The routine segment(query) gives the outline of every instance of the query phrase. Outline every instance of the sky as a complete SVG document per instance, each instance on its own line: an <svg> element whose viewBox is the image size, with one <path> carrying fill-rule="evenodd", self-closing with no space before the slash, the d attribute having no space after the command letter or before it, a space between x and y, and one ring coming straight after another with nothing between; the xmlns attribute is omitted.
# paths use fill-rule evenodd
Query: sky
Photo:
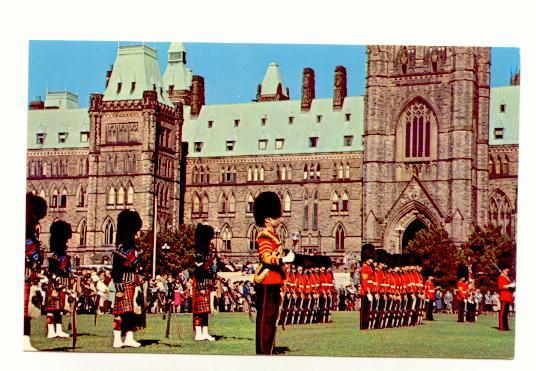
<svg viewBox="0 0 536 371"><path fill-rule="evenodd" d="M280 68L284 84L289 87L291 99L299 99L301 94L301 82L303 67L312 67L315 71L316 98L332 97L333 91L333 76L336 65L344 65L347 71L349 96L365 95L366 46L355 45L271 44L195 43L184 42L187 53L187 64L193 73L205 77L206 104L221 104L247 102L255 98L257 86L262 80L269 63L276 62ZM28 102L40 96L44 100L47 91L61 91L65 89L78 94L80 107L88 107L90 93L104 91L105 73L115 61L118 45L134 44L131 42L48 41L29 41L29 75ZM492 48L491 87L509 85L511 73L519 69L519 48ZM169 43L145 43L157 49L161 75L165 69Z"/></svg>

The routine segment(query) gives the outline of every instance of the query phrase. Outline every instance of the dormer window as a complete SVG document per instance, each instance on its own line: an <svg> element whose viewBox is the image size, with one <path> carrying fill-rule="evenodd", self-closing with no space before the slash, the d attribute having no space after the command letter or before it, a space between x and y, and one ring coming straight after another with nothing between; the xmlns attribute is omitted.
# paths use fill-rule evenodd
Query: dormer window
<svg viewBox="0 0 536 371"><path fill-rule="evenodd" d="M132 82L131 83L131 87L130 94L133 94L135 90L136 84L136 82L134 81Z"/></svg>
<svg viewBox="0 0 536 371"><path fill-rule="evenodd" d="M350 121L351 117L351 114L350 113L346 113L345 116L345 120L346 122Z"/></svg>
<svg viewBox="0 0 536 371"><path fill-rule="evenodd" d="M80 140L83 144L84 143L88 142L89 138L89 132L81 132L80 135Z"/></svg>
<svg viewBox="0 0 536 371"><path fill-rule="evenodd" d="M228 151L232 151L234 150L235 142L236 141L227 141L226 144L226 150Z"/></svg>
<svg viewBox="0 0 536 371"><path fill-rule="evenodd" d="M261 124L262 126L266 125L267 121L267 118L266 117L262 117L261 120Z"/></svg>
<svg viewBox="0 0 536 371"><path fill-rule="evenodd" d="M353 142L353 136L344 136L344 146L347 147L351 147Z"/></svg>
<svg viewBox="0 0 536 371"><path fill-rule="evenodd" d="M266 150L267 146L268 140L264 139L262 139L258 141L258 146L259 150Z"/></svg>
<svg viewBox="0 0 536 371"><path fill-rule="evenodd" d="M312 148L316 148L318 145L318 137L309 137L309 147Z"/></svg>
<svg viewBox="0 0 536 371"><path fill-rule="evenodd" d="M214 121L213 120L209 120L208 123L208 128L212 128L213 126Z"/></svg>
<svg viewBox="0 0 536 371"><path fill-rule="evenodd" d="M495 128L494 131L494 135L495 139L503 139L504 137L504 128Z"/></svg>
<svg viewBox="0 0 536 371"><path fill-rule="evenodd" d="M293 116L289 116L288 119L288 124L292 125L293 123L294 125L294 121L295 117Z"/></svg>
<svg viewBox="0 0 536 371"><path fill-rule="evenodd" d="M237 127L239 126L240 122L240 120L239 119L235 119L234 122L234 126Z"/></svg>
<svg viewBox="0 0 536 371"><path fill-rule="evenodd" d="M44 144L44 142L46 134L44 133L37 133L36 138L36 143L42 145Z"/></svg>
<svg viewBox="0 0 536 371"><path fill-rule="evenodd" d="M154 91L158 90L156 88L156 84L153 84L153 86L152 90Z"/></svg>
<svg viewBox="0 0 536 371"><path fill-rule="evenodd" d="M501 104L500 107L500 112L502 113L506 112L506 104Z"/></svg>
<svg viewBox="0 0 536 371"><path fill-rule="evenodd" d="M282 149L283 149L284 143L284 139L280 138L278 139L276 139L275 144L275 149L279 150Z"/></svg>
<svg viewBox="0 0 536 371"><path fill-rule="evenodd" d="M316 121L317 123L321 123L322 121L322 115L317 115L316 117Z"/></svg>
<svg viewBox="0 0 536 371"><path fill-rule="evenodd" d="M69 135L65 132L63 132L58 134L58 142L61 143L65 143L67 138L67 135Z"/></svg>
<svg viewBox="0 0 536 371"><path fill-rule="evenodd" d="M194 152L198 152L197 153L201 152L203 146L203 142L195 142L194 145Z"/></svg>
<svg viewBox="0 0 536 371"><path fill-rule="evenodd" d="M117 93L118 95L121 91L122 87L122 83L120 81L117 85Z"/></svg>

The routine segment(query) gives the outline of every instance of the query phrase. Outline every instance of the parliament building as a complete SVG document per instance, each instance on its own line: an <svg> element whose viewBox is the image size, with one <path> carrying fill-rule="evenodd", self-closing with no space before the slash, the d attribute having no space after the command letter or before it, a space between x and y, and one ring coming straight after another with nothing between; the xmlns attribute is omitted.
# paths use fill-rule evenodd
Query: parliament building
<svg viewBox="0 0 536 371"><path fill-rule="evenodd" d="M505 233L515 236L517 217L518 133L519 119L519 74L514 75L509 86L490 88L490 48L476 47L367 46L366 89L364 96L347 96L347 75L344 66L334 66L333 97L315 98L315 71L308 67L303 68L301 98L292 100L276 62L269 65L252 102L232 104L205 104L205 80L188 67L183 43L171 43L165 72L161 76L155 49L145 45L120 45L111 71L103 71L104 91L90 96L89 108L79 108L77 95L69 92L48 92L45 99L31 102L28 114L27 190L43 197L49 205L48 214L40 226L41 240L47 247L50 224L56 219L64 219L74 227L69 251L79 265L108 263L113 249L117 215L124 207L138 210L144 222L143 229L152 229L156 213L157 229L206 221L215 228L217 249L227 258L236 262L256 258L255 237L257 232L252 213L253 200L261 191L270 190L279 193L283 208L283 221L278 232L287 245L291 243L290 236L297 231L301 237L298 250L308 252L316 251L338 259L351 250L359 253L362 243L371 243L392 252L400 252L419 230L438 226L446 229L455 243L466 241L474 226L499 225Z"/></svg>

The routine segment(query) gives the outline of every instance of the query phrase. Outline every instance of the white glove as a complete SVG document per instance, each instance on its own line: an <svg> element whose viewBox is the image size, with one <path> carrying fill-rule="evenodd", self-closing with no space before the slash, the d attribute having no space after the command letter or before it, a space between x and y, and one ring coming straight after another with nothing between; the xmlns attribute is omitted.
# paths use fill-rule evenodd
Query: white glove
<svg viewBox="0 0 536 371"><path fill-rule="evenodd" d="M294 261L295 257L295 255L293 251L291 250L286 256L282 258L282 262L285 263L290 263Z"/></svg>
<svg viewBox="0 0 536 371"><path fill-rule="evenodd" d="M373 298L372 294L368 293L367 296L367 297L370 303L371 301L372 303Z"/></svg>

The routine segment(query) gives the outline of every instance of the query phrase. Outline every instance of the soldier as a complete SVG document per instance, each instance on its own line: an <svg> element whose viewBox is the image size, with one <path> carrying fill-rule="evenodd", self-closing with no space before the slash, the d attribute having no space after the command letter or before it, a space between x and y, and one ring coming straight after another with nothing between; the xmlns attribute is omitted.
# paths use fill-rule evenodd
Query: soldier
<svg viewBox="0 0 536 371"><path fill-rule="evenodd" d="M334 275L331 266L326 267L327 287L327 296L328 294L327 301L328 301L327 308L327 315L326 320L327 324L332 322L331 317L331 312L335 306L336 305L335 298L336 292Z"/></svg>
<svg viewBox="0 0 536 371"><path fill-rule="evenodd" d="M276 233L276 229L279 224L282 213L279 196L273 192L263 192L255 199L253 207L255 224L262 229L257 236L256 242L259 252L260 263L254 278L255 284L257 317L256 315L256 354L264 354L269 355L273 354L275 338L277 317L281 298L280 291L285 279L285 274L281 268L283 264L294 262L294 254L291 250L287 255L283 255L282 245Z"/></svg>
<svg viewBox="0 0 536 371"><path fill-rule="evenodd" d="M198 224L195 231L195 257L192 284L192 302L193 326L195 330L195 341L215 341L215 338L210 335L208 331L208 318L210 311L210 293L214 286L215 272L213 269L214 263L210 250L211 241L214 237L214 230L210 225L204 224Z"/></svg>
<svg viewBox="0 0 536 371"><path fill-rule="evenodd" d="M374 260L375 250L374 246L370 244L366 244L362 246L361 255L361 263L360 280L359 295L361 299L360 318L360 329L364 330L369 328L369 323L371 316L371 307L373 300L372 294L373 274L374 274L372 266Z"/></svg>
<svg viewBox="0 0 536 371"><path fill-rule="evenodd" d="M513 292L515 291L516 285L515 281L511 280L509 276L511 265L511 259L510 255L506 253L501 255L498 263L498 267L501 273L498 278L498 285L500 305L499 322L499 331L510 331L508 318L510 307L513 301Z"/></svg>
<svg viewBox="0 0 536 371"><path fill-rule="evenodd" d="M297 293L296 274L296 270L295 266L291 263L287 279L287 283L289 299L289 302L286 316L283 324L288 325L292 324L296 309Z"/></svg>
<svg viewBox="0 0 536 371"><path fill-rule="evenodd" d="M72 294L69 289L70 287L69 279L71 271L71 266L70 259L67 255L67 242L72 236L71 225L61 220L55 220L50 227L50 249L53 255L49 258L48 281L45 287L46 299L45 310L47 314L46 318L47 328L47 338L68 338L70 335L64 332L62 328L62 315L66 310L67 301L69 297L73 298Z"/></svg>
<svg viewBox="0 0 536 371"><path fill-rule="evenodd" d="M458 281L456 285L456 297L458 304L457 312L458 314L458 318L457 322L465 322L468 289L468 285L466 281L468 274L468 270L466 265L459 265L457 271L457 275Z"/></svg>
<svg viewBox="0 0 536 371"><path fill-rule="evenodd" d="M293 316L292 324L298 324L300 319L303 308L304 287L303 282L303 267L299 266L297 268L296 276L295 281L296 279L296 287L295 292L296 296L295 305L294 318Z"/></svg>
<svg viewBox="0 0 536 371"><path fill-rule="evenodd" d="M120 348L124 346L131 347L138 347L142 345L134 339L133 332L139 327L141 327L141 304L143 304L143 300L140 287L142 280L139 274L140 269L139 264L139 254L138 247L135 242L136 235L141 228L142 222L139 215L136 211L124 210L119 213L117 220L116 245L116 249L113 254L112 269L112 277L114 281L116 289L115 300L113 311L114 316L113 329L113 348ZM122 337L123 333L125 337L123 341Z"/></svg>
<svg viewBox="0 0 536 371"><path fill-rule="evenodd" d="M25 243L25 273L24 296L24 316L23 349L26 351L37 351L31 344L30 338L31 328L31 318L37 318L40 314L40 308L42 301L37 285L40 279L39 273L43 259L41 245L37 233L37 227L40 221L47 213L47 206L44 199L31 193L26 193L26 220Z"/></svg>
<svg viewBox="0 0 536 371"><path fill-rule="evenodd" d="M428 275L427 279L424 285L426 300L426 320L430 321L434 321L433 315L433 311L435 298L435 286L433 282L434 278L432 275Z"/></svg>
<svg viewBox="0 0 536 371"><path fill-rule="evenodd" d="M376 252L375 273L374 276L376 291L375 299L376 303L375 314L373 328L380 329L385 315L385 307L386 303L385 296L385 274L384 269L386 256L386 252L382 249L378 249Z"/></svg>

